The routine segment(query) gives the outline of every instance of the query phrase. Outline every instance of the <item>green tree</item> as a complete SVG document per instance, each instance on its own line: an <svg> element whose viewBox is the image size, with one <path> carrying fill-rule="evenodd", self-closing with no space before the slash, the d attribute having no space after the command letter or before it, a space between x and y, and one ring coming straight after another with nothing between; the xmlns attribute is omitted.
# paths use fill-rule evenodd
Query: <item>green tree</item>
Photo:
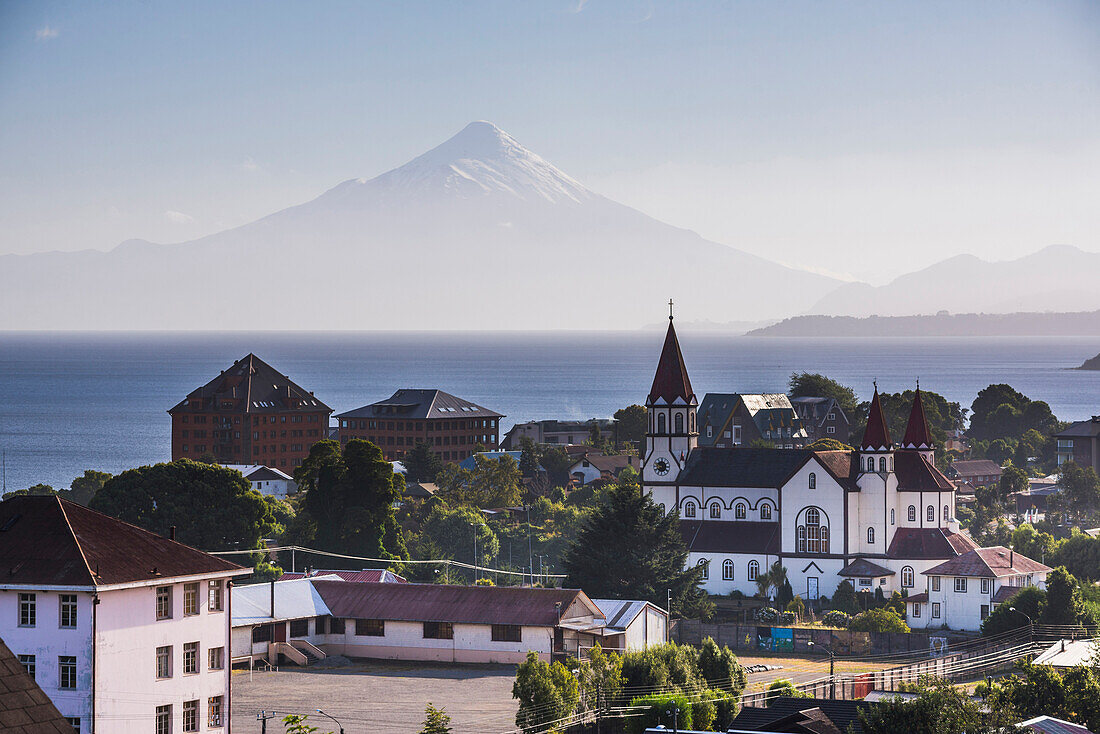
<svg viewBox="0 0 1100 734"><path fill-rule="evenodd" d="M648 418L646 409L643 405L634 404L616 411L613 416L615 420L614 434L616 443L621 444L630 444L640 448L648 431Z"/></svg>
<svg viewBox="0 0 1100 734"><path fill-rule="evenodd" d="M980 703L972 700L961 690L955 688L945 680L922 679L917 698L911 700L895 699L885 701L874 707L859 708L858 716L864 734L893 734L906 731L911 734L957 734L962 731L971 734L1007 734L1016 732L1014 711L1007 707L985 710Z"/></svg>
<svg viewBox="0 0 1100 734"><path fill-rule="evenodd" d="M1042 620L1044 624L1062 626L1089 625L1096 624L1092 614L1086 605L1076 578L1063 567L1057 567L1048 573L1046 583L1046 604Z"/></svg>
<svg viewBox="0 0 1100 734"><path fill-rule="evenodd" d="M25 489L11 491L3 495L4 500L11 497L30 495L33 496L58 495L60 493L49 485L40 483Z"/></svg>
<svg viewBox="0 0 1100 734"><path fill-rule="evenodd" d="M698 587L704 568L697 566L686 568L688 552L679 529L678 513L667 514L635 483L620 482L609 490L606 503L593 509L584 521L577 537L570 545L562 561L567 576L565 585L571 588L583 588L590 596L601 598L643 599L663 606L667 601L666 593L671 590L674 607L684 612L694 608L705 598Z"/></svg>
<svg viewBox="0 0 1100 734"><path fill-rule="evenodd" d="M536 732L550 727L553 732L566 728L558 722L574 714L579 698L579 685L575 675L557 661L551 664L541 660L536 652L529 651L524 662L518 666L512 694L520 703L515 722L525 732Z"/></svg>
<svg viewBox="0 0 1100 734"><path fill-rule="evenodd" d="M63 491L60 493L64 498L81 505L87 506L95 495L112 476L110 473L93 470L85 470L82 476L74 478L67 492Z"/></svg>
<svg viewBox="0 0 1100 734"><path fill-rule="evenodd" d="M791 398L800 397L823 397L835 399L847 416L851 423L855 423L861 420L861 414L859 410L859 402L853 389L843 385L821 374L802 372L792 373L789 382L789 389L788 393Z"/></svg>
<svg viewBox="0 0 1100 734"><path fill-rule="evenodd" d="M736 656L730 648L726 646L721 647L708 635L702 642L698 650L697 665L701 676L708 687L726 691L734 691L739 692L743 690L747 681L746 673L738 661Z"/></svg>
<svg viewBox="0 0 1100 734"><path fill-rule="evenodd" d="M309 718L307 715L289 714L282 719L285 730L285 734L313 734L319 731L318 727L313 726L308 723ZM325 734L333 734L331 731Z"/></svg>
<svg viewBox="0 0 1100 734"><path fill-rule="evenodd" d="M809 694L799 691L789 679L776 679L767 685L765 697L765 706L769 707L781 698L805 698L810 697Z"/></svg>
<svg viewBox="0 0 1100 734"><path fill-rule="evenodd" d="M316 525L316 544L323 550L367 557L397 559L408 557L400 527L396 520L394 504L403 493L404 478L395 472L378 447L364 440L352 439L342 449L339 443L330 440L320 441L312 446L308 457L296 471L294 476L303 495L300 508Z"/></svg>
<svg viewBox="0 0 1100 734"><path fill-rule="evenodd" d="M443 708L436 708L430 701L425 708L425 719L419 734L451 734L451 730L450 725L451 717L447 714Z"/></svg>
<svg viewBox="0 0 1100 734"><path fill-rule="evenodd" d="M981 634L986 637L995 636L1011 631L1028 627L1028 619L1040 624L1047 602L1047 593L1036 587L1024 587L1010 599L997 605L981 625Z"/></svg>
<svg viewBox="0 0 1100 734"><path fill-rule="evenodd" d="M903 619L891 608L875 608L860 613L853 617L849 625L849 631L877 632L906 633L911 631Z"/></svg>
<svg viewBox="0 0 1100 734"><path fill-rule="evenodd" d="M1100 541L1076 529L1069 538L1056 545L1054 552L1047 558L1046 563L1050 565L1055 564L1063 566L1077 578L1086 580L1091 582L1100 580Z"/></svg>
<svg viewBox="0 0 1100 734"><path fill-rule="evenodd" d="M1026 491L1029 486L1028 475L1018 467L1010 465L1004 469L999 481L999 493L1002 501L1006 501L1013 493Z"/></svg>
<svg viewBox="0 0 1100 734"><path fill-rule="evenodd" d="M859 611L859 606L854 588L851 582L847 580L844 580L839 583L831 601L832 608L850 614L854 614Z"/></svg>
<svg viewBox="0 0 1100 734"><path fill-rule="evenodd" d="M1044 563L1052 558L1057 544L1053 536L1049 533L1036 531L1032 525L1024 523L1018 526L1012 533L1011 546L1014 551L1027 557Z"/></svg>
<svg viewBox="0 0 1100 734"><path fill-rule="evenodd" d="M425 560L432 558L448 558L465 563L474 564L474 544L476 535L478 565L486 566L498 556L500 547L498 537L485 521L478 509L467 507L450 508L443 505L436 505L422 525L421 543L418 547L418 555ZM431 541L427 548L423 543L424 539Z"/></svg>
<svg viewBox="0 0 1100 734"><path fill-rule="evenodd" d="M1052 496L1058 507L1079 520L1095 516L1100 508L1100 479L1093 467L1082 467L1073 462L1068 462L1060 467L1060 480L1061 492Z"/></svg>
<svg viewBox="0 0 1100 734"><path fill-rule="evenodd" d="M539 462L546 471L548 480L552 486L563 486L569 482L569 470L575 461L563 446L540 446Z"/></svg>
<svg viewBox="0 0 1100 734"><path fill-rule="evenodd" d="M587 662L579 669L578 674L581 687L585 693L589 710L604 710L621 699L624 682L622 672L623 662L621 657L615 650L606 654L598 643L587 651Z"/></svg>
<svg viewBox="0 0 1100 734"><path fill-rule="evenodd" d="M540 464L540 453L538 445L528 436L522 436L520 440L521 457L519 463L519 468L523 477L534 477L538 472Z"/></svg>
<svg viewBox="0 0 1100 734"><path fill-rule="evenodd" d="M1052 667L1024 662L1019 664L1017 674L1004 678L987 691L984 702L991 708L1000 708L1014 711L1019 718L1026 719L1045 714L1080 724L1094 731L1100 727L1100 682L1093 667L1079 666L1063 671L1058 671Z"/></svg>
<svg viewBox="0 0 1100 734"><path fill-rule="evenodd" d="M452 505L466 505L483 508L511 507L521 503L522 476L517 461L510 456L504 455L492 458L475 454L473 470L467 470L453 464L447 465L437 479L440 490L440 496Z"/></svg>
<svg viewBox="0 0 1100 734"><path fill-rule="evenodd" d="M443 468L443 462L433 450L429 444L423 441L418 441L412 450L405 453L401 460L406 470L406 479L410 482L434 482Z"/></svg>
<svg viewBox="0 0 1100 734"><path fill-rule="evenodd" d="M835 439L825 438L819 438L808 445L806 448L815 451L853 451L852 447Z"/></svg>
<svg viewBox="0 0 1100 734"><path fill-rule="evenodd" d="M1033 401L1006 384L993 384L980 391L971 406L970 426L966 434L973 439L984 441L992 441L996 439L1018 439L1033 429L1043 436L1057 432L1061 425L1051 411L1047 402Z"/></svg>
<svg viewBox="0 0 1100 734"><path fill-rule="evenodd" d="M91 500L90 507L161 535L167 535L172 527L176 527L176 537L180 542L205 550L249 549L259 547L261 538L273 529L274 518L262 495L252 489L248 481L237 471L214 465L184 460L131 469L109 479Z"/></svg>

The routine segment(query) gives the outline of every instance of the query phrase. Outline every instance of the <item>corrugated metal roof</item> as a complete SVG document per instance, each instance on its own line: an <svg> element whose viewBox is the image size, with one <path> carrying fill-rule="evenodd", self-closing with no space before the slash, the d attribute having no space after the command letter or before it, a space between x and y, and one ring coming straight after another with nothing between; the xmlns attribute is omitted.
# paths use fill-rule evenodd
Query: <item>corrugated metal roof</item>
<svg viewBox="0 0 1100 734"><path fill-rule="evenodd" d="M699 553L705 552L726 553L764 553L774 555L779 554L780 542L779 524L774 522L680 520L680 531L689 551Z"/></svg>
<svg viewBox="0 0 1100 734"><path fill-rule="evenodd" d="M328 607L313 585L314 578L309 578L231 587L232 627L238 627L280 620L302 619L330 614ZM272 586L274 586L274 615L272 615ZM346 583L333 576L337 583Z"/></svg>
<svg viewBox="0 0 1100 734"><path fill-rule="evenodd" d="M1017 724L1018 728L1025 729L1046 734L1091 734L1092 731L1083 726L1056 718L1043 715Z"/></svg>
<svg viewBox="0 0 1100 734"><path fill-rule="evenodd" d="M357 571L347 570L319 570L310 571L309 578L329 577L334 576L347 582L360 583L407 583L406 579L386 569L365 569ZM281 581L307 578L307 574L300 572L286 572L277 580Z"/></svg>
<svg viewBox="0 0 1100 734"><path fill-rule="evenodd" d="M648 602L640 600L628 600L592 599L604 614L606 620L605 629L621 631L625 630L635 618L645 610Z"/></svg>
<svg viewBox="0 0 1100 734"><path fill-rule="evenodd" d="M1100 648L1100 643L1092 639L1084 639L1080 640L1060 640L1037 656L1031 663L1049 665L1056 667L1074 667L1080 665L1089 665Z"/></svg>

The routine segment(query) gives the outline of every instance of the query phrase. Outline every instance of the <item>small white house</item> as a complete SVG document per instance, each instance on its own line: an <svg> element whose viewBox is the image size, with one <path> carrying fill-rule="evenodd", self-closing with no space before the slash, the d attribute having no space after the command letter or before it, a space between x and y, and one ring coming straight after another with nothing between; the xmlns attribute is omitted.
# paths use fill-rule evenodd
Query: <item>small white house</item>
<svg viewBox="0 0 1100 734"><path fill-rule="evenodd" d="M297 492L297 485L291 476L276 468L263 465L242 465L226 464L225 468L238 470L250 483L252 488L266 496L272 496L282 499Z"/></svg>
<svg viewBox="0 0 1100 734"><path fill-rule="evenodd" d="M668 613L663 609L647 601L632 600L593 599L595 603L605 616L601 645L604 649L620 651L642 649L667 642L669 638Z"/></svg>
<svg viewBox="0 0 1100 734"><path fill-rule="evenodd" d="M599 479L610 480L617 479L624 469L629 468L638 469L638 462L636 457L628 455L612 455L608 456L597 453L586 453L575 462L569 469L569 475L578 485L584 485Z"/></svg>
<svg viewBox="0 0 1100 734"><path fill-rule="evenodd" d="M946 627L953 630L979 631L982 623L997 606L1009 600L1023 588L1030 586L1045 589L1047 575L1052 568L1002 546L976 549L928 569L921 574L926 577L926 590L922 593L909 596L906 600L906 615L909 626L914 629Z"/></svg>
<svg viewBox="0 0 1100 734"><path fill-rule="evenodd" d="M73 719L79 731L107 734L137 731L226 731L230 713L230 676L228 660L231 580L251 571L55 496L20 496L0 502L0 636L65 718Z"/></svg>

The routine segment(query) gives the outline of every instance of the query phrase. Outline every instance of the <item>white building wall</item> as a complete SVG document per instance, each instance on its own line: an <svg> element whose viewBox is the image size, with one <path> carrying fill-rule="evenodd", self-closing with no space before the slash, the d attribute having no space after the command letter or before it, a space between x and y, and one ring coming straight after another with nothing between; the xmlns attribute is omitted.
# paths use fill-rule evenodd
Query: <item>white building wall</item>
<svg viewBox="0 0 1100 734"><path fill-rule="evenodd" d="M755 580L749 580L749 563L755 560L759 565L760 571L764 572L778 557L774 555L758 554L732 554L692 552L688 554L688 566L695 566L701 561L709 561L708 577L701 584L708 594L727 595L736 590L747 596L753 596L758 590ZM729 580L723 578L723 564L726 559L733 560L734 578Z"/></svg>
<svg viewBox="0 0 1100 734"><path fill-rule="evenodd" d="M316 636L311 641L329 654L340 654L352 657L449 662L488 663L517 663L523 661L528 650L535 650L543 660L550 660L553 643L553 627L522 626L520 642L498 642L491 639L491 625L454 623L454 639L428 639L423 636L424 628L423 622L385 621L385 636L360 636L355 634L355 620L348 619L343 636L331 634Z"/></svg>

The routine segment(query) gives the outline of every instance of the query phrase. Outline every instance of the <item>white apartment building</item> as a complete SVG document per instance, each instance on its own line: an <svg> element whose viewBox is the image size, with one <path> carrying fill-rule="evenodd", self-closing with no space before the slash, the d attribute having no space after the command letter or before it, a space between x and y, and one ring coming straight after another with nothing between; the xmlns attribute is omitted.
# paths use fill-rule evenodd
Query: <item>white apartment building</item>
<svg viewBox="0 0 1100 734"><path fill-rule="evenodd" d="M100 734L145 731L166 734L173 732L229 732L229 691L230 587L232 579L251 571L55 496L19 496L0 503L0 636L58 709L79 731Z"/></svg>
<svg viewBox="0 0 1100 734"><path fill-rule="evenodd" d="M909 626L914 629L946 627L953 630L979 631L982 623L999 604L1007 602L1023 588L1030 586L1045 589L1047 575L1052 568L1002 546L994 546L974 550L924 571L926 591L906 598L906 615Z"/></svg>

